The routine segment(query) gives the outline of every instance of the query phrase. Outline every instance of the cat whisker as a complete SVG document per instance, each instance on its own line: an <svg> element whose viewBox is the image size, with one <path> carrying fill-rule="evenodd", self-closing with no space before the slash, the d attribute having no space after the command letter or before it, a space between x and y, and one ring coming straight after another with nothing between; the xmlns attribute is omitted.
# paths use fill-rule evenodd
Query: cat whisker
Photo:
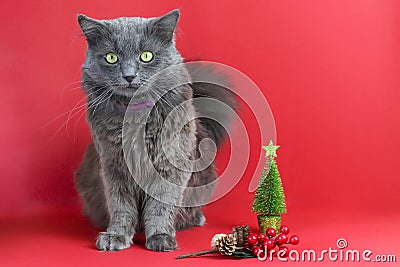
<svg viewBox="0 0 400 267"><path fill-rule="evenodd" d="M87 112L82 112L81 114L76 121L74 125L74 141L75 143L76 132L76 128L79 122L86 113ZM84 110L86 110L91 108L96 104L95 102L100 98L102 94L98 97L96 97L96 98L89 102L88 103L87 109ZM110 97L109 96L107 101L109 101ZM107 91L103 92L103 93L107 93L105 92Z"/></svg>
<svg viewBox="0 0 400 267"><path fill-rule="evenodd" d="M84 101L89 97L96 93L96 91L93 91L85 96L76 103L72 109L65 112L57 116L42 126L41 128L45 128L46 127L59 118L68 114L67 120L61 124L61 125L55 132L51 138L50 137L49 143L54 139L64 126L66 127L67 133L69 135L68 127L69 121L77 115L82 111L86 110L86 105L89 105L96 101L96 98L83 104L79 105L82 101Z"/></svg>
<svg viewBox="0 0 400 267"><path fill-rule="evenodd" d="M71 121L69 120L75 116L76 115L72 116L71 117L73 110L74 112L74 107L69 114L67 118L67 120L65 126L66 131L68 136L69 136L68 126L68 122ZM80 107L84 106L89 105L95 101L96 101L97 97L92 100L80 106ZM87 95L88 96L92 95L97 92L95 91L93 91L93 92ZM77 104L83 100L85 100L85 98L83 99L81 99ZM75 114L77 114L76 112Z"/></svg>
<svg viewBox="0 0 400 267"><path fill-rule="evenodd" d="M63 91L69 87L69 86L79 84L82 82L79 80L77 81L75 81L70 83L63 87L62 91Z"/></svg>
<svg viewBox="0 0 400 267"><path fill-rule="evenodd" d="M76 129L79 122L82 118L84 114L85 116L86 112L82 112L81 114L76 121L74 125L74 143L75 141L76 133Z"/></svg>
<svg viewBox="0 0 400 267"><path fill-rule="evenodd" d="M106 95L109 93L114 89L112 88L110 88L110 89L106 91L106 92L102 97L102 98L98 100L98 102L95 107L92 113L94 115L95 112L98 106L99 105L103 103L112 96L110 95Z"/></svg>
<svg viewBox="0 0 400 267"><path fill-rule="evenodd" d="M85 106L86 104L86 103L79 106L78 106L82 101L86 100L86 96L85 96L77 102L72 109L62 113L63 114L58 115L54 118L48 122L46 123L42 126L39 128L44 128L51 124L53 122L61 117L70 113Z"/></svg>
<svg viewBox="0 0 400 267"><path fill-rule="evenodd" d="M63 91L63 95L71 92L77 90L81 89L81 85L74 87L70 89L66 90Z"/></svg>
<svg viewBox="0 0 400 267"><path fill-rule="evenodd" d="M49 139L48 143L52 143L50 142L54 140L54 139L61 130L62 128L63 130L64 126L68 124L68 121L65 121L55 132L51 138ZM81 111L85 110L85 107L83 106L81 106L79 110L76 110L78 111L74 114L78 114ZM71 118L75 116L75 115L71 117Z"/></svg>
<svg viewBox="0 0 400 267"><path fill-rule="evenodd" d="M160 101L167 105L168 106L172 109L173 109L176 107L172 105L169 101L170 100L165 99L164 96L164 95L160 97L159 100Z"/></svg>

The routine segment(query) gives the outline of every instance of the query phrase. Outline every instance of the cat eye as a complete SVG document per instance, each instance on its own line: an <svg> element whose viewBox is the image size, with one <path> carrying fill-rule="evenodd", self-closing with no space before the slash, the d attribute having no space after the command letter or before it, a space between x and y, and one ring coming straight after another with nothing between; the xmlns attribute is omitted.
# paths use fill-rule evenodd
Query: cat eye
<svg viewBox="0 0 400 267"><path fill-rule="evenodd" d="M118 57L115 53L109 52L111 53L106 54L105 59L109 64L114 64L118 61Z"/></svg>
<svg viewBox="0 0 400 267"><path fill-rule="evenodd" d="M146 62L146 63L151 61L153 58L153 53L149 51L144 51L140 56L141 61Z"/></svg>

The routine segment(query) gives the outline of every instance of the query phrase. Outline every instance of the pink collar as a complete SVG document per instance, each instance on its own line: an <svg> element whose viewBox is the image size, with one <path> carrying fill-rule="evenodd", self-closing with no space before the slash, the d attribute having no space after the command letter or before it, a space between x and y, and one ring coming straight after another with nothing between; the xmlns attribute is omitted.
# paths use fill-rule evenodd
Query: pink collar
<svg viewBox="0 0 400 267"><path fill-rule="evenodd" d="M130 110L138 110L143 109L147 107L151 107L155 105L155 102L151 100L148 101L140 103L133 104L128 106L127 109Z"/></svg>

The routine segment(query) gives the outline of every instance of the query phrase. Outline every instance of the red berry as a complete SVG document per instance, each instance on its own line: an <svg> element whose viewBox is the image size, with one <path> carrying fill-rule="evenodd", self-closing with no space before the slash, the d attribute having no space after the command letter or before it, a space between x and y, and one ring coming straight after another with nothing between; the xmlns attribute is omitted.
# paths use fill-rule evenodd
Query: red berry
<svg viewBox="0 0 400 267"><path fill-rule="evenodd" d="M286 226L281 226L280 229L280 233L284 234L285 235L289 234L289 228Z"/></svg>
<svg viewBox="0 0 400 267"><path fill-rule="evenodd" d="M264 241L264 247L268 248L266 249L269 250L273 249L276 245L274 240L272 239L268 239Z"/></svg>
<svg viewBox="0 0 400 267"><path fill-rule="evenodd" d="M289 242L290 244L295 245L299 244L299 240L300 241L298 236L296 235L294 235L290 237Z"/></svg>
<svg viewBox="0 0 400 267"><path fill-rule="evenodd" d="M258 244L258 238L256 234L250 234L247 239L248 244L250 245L254 245Z"/></svg>
<svg viewBox="0 0 400 267"><path fill-rule="evenodd" d="M281 246L279 249L278 255L280 255L280 257L287 257L289 254L289 248L285 246Z"/></svg>
<svg viewBox="0 0 400 267"><path fill-rule="evenodd" d="M258 239L258 243L261 244L265 241L266 237L266 235L262 233L260 233L260 235L259 233L257 237Z"/></svg>
<svg viewBox="0 0 400 267"><path fill-rule="evenodd" d="M252 251L255 256L259 256L263 251L260 247L256 246L252 248Z"/></svg>
<svg viewBox="0 0 400 267"><path fill-rule="evenodd" d="M273 228L268 228L267 231L267 235L270 237L275 237L276 235L276 230Z"/></svg>
<svg viewBox="0 0 400 267"><path fill-rule="evenodd" d="M283 234L279 234L276 238L275 240L278 245L288 244L287 243L288 241L288 237L287 236Z"/></svg>

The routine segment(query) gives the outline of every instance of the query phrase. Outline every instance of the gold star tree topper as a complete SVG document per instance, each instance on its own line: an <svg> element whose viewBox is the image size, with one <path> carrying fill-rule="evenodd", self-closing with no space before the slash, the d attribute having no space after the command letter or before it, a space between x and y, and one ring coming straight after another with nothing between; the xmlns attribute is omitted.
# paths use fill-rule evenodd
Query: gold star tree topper
<svg viewBox="0 0 400 267"><path fill-rule="evenodd" d="M272 140L270 140L270 142L268 146L262 146L262 148L266 150L266 157L272 157L270 158L277 157L276 150L281 146L278 146L274 145Z"/></svg>

